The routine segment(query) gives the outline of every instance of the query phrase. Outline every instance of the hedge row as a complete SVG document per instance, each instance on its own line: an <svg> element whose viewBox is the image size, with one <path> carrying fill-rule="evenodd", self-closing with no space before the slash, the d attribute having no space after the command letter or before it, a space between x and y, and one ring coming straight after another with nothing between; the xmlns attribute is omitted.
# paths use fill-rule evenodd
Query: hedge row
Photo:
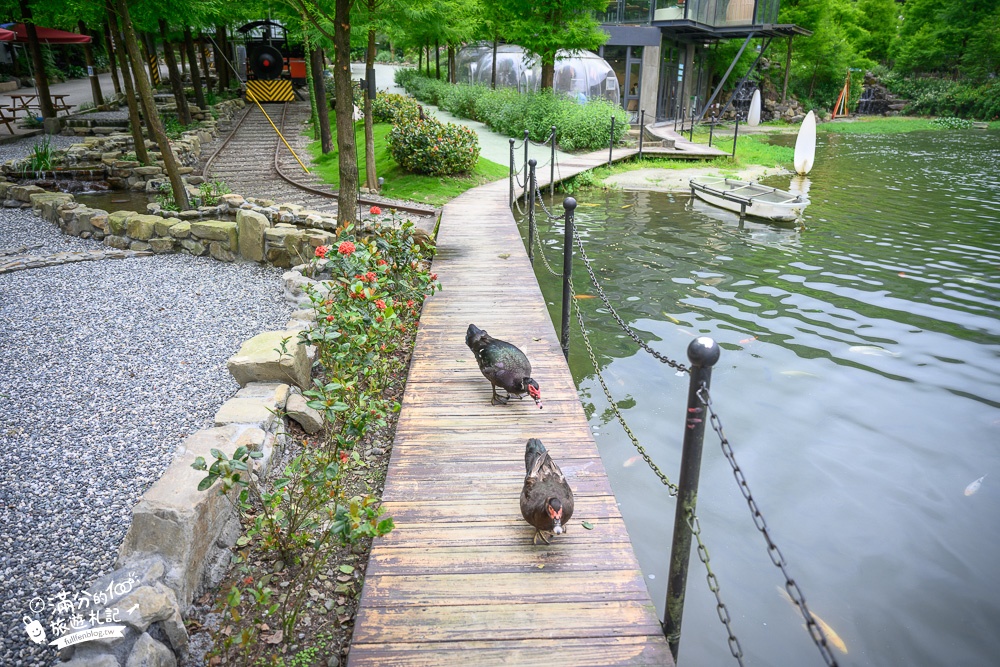
<svg viewBox="0 0 1000 667"><path fill-rule="evenodd" d="M565 95L548 91L538 93L522 94L513 89L503 88L494 90L480 85L454 84L428 77L415 69L399 69L396 73L396 82L419 100L438 106L455 115L483 122L494 131L512 137L521 137L526 128L532 141L542 142L547 139L553 125L557 127L557 143L564 150L594 150L608 146L611 118L616 117L615 141L620 142L629 129L627 113L617 105L603 100L592 100L583 105Z"/></svg>
<svg viewBox="0 0 1000 667"><path fill-rule="evenodd" d="M937 78L903 77L894 72L881 72L880 80L894 93L910 102L904 110L906 114L931 115L987 120L1000 120L1000 79L991 80L984 83Z"/></svg>
<svg viewBox="0 0 1000 667"><path fill-rule="evenodd" d="M439 176L471 172L477 164L480 152L478 137L472 129L450 123L443 123L432 117L428 117L422 120L415 116L404 113L398 116L387 139L387 146L393 158L407 171Z"/></svg>

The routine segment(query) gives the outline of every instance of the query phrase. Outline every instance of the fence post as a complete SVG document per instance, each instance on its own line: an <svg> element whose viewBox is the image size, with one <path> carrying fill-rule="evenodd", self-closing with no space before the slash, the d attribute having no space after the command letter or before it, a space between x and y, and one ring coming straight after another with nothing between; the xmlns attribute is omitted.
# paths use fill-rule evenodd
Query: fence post
<svg viewBox="0 0 1000 667"><path fill-rule="evenodd" d="M693 131L695 123L695 114L696 112L693 104L690 110L691 118L691 124L689 136L689 141L693 141Z"/></svg>
<svg viewBox="0 0 1000 667"><path fill-rule="evenodd" d="M716 117L712 116L710 122L710 135L708 147L712 147L713 138L715 122L715 118Z"/></svg>
<svg viewBox="0 0 1000 667"><path fill-rule="evenodd" d="M611 127L609 145L609 151L608 166L610 167L612 164L612 152L614 143L614 139L615 125L616 120L615 116L612 116L611 121Z"/></svg>
<svg viewBox="0 0 1000 667"><path fill-rule="evenodd" d="M555 182L554 178L556 143L556 127L554 124L551 128L551 133L550 137L551 141L550 170L550 197L554 197L554 190Z"/></svg>
<svg viewBox="0 0 1000 667"><path fill-rule="evenodd" d="M733 149L732 153L732 157L735 158L736 150L736 145L738 136L738 132L740 117L738 112L735 117L734 141Z"/></svg>
<svg viewBox="0 0 1000 667"><path fill-rule="evenodd" d="M675 661L677 660L689 559L692 541L692 531L688 516L695 516L702 451L707 412L698 394L703 385L708 389L711 381L712 366L718 361L721 350L714 340L708 337L699 337L689 344L687 354L691 364L688 398L686 411L678 495L677 495L665 610L664 631Z"/></svg>
<svg viewBox="0 0 1000 667"><path fill-rule="evenodd" d="M562 306L561 331L560 343L565 357L568 361L570 340L570 319L573 245L574 235L574 212L578 202L572 197L566 197L563 202L565 221Z"/></svg>
<svg viewBox="0 0 1000 667"><path fill-rule="evenodd" d="M529 131L525 128L523 137L524 153L524 161L525 177L526 179L524 187L524 202L527 206L528 190L527 176L528 166L529 135Z"/></svg>
<svg viewBox="0 0 1000 667"><path fill-rule="evenodd" d="M509 200L509 206L514 207L514 167L515 169L514 146L515 140L511 138L509 139L510 153L510 167L509 180L510 184L509 189L510 193Z"/></svg>
<svg viewBox="0 0 1000 667"><path fill-rule="evenodd" d="M640 126L639 131L640 131L638 151L639 159L642 159L643 142L644 134L644 118L645 110L641 108L640 113Z"/></svg>
<svg viewBox="0 0 1000 667"><path fill-rule="evenodd" d="M533 264L533 253L535 230L535 200L537 189L535 173L537 162L534 158L528 161L529 170L528 173L528 184L530 192L530 196L527 209L528 211L528 253L529 263Z"/></svg>

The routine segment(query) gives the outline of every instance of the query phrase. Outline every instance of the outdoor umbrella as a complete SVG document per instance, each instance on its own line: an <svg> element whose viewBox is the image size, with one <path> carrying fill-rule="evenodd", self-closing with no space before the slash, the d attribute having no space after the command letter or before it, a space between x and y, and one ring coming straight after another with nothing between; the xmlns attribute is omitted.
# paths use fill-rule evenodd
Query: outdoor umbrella
<svg viewBox="0 0 1000 667"><path fill-rule="evenodd" d="M56 44L88 43L92 41L91 36L50 28L36 26L36 31L39 43ZM23 23L3 25L4 30L0 35L0 41L12 41L25 44L29 41L27 31ZM12 38L4 36L5 33L12 34Z"/></svg>
<svg viewBox="0 0 1000 667"><path fill-rule="evenodd" d="M16 33L6 29L0 27L0 41L14 41L16 38Z"/></svg>

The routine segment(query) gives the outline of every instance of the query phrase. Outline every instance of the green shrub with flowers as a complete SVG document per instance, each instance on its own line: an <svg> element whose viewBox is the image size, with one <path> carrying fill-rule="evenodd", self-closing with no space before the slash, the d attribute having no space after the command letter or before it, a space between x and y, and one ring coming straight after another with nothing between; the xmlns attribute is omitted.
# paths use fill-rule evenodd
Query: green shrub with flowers
<svg viewBox="0 0 1000 667"><path fill-rule="evenodd" d="M411 172L442 176L472 172L478 163L480 151L478 138L475 132L469 128L449 123L443 123L431 117L423 119L403 116L394 126L387 139L387 145L392 156L401 167Z"/></svg>
<svg viewBox="0 0 1000 667"><path fill-rule="evenodd" d="M372 493L352 494L347 491L351 474L367 466L358 447L387 426L388 416L401 408L386 392L394 378L403 375L408 358L402 352L415 331L423 301L441 286L427 264L432 251L415 240L412 222L387 220L378 207L371 207L364 236L344 230L336 245L318 247L306 271L317 282L306 288L316 320L312 328L299 334L302 343L317 346L319 370L311 387L303 391L308 405L322 414L326 425L320 441L304 445L283 469L267 479L261 475L254 461L261 455L242 446L231 456L213 449L214 462L198 458L192 466L207 473L199 488L207 489L220 480L220 493L230 492L241 515L246 533L238 539L239 553L234 557L240 575L225 597L225 611L243 628L220 639L227 654L238 652L237 663L254 664L270 640L261 641L261 628L279 628L289 638L304 610L312 607L320 575L352 573L353 565L327 565L333 555L351 549L361 541L392 531L392 519L384 516L378 499ZM274 570L270 562L281 560L290 582L273 588ZM358 594L360 580L336 585L338 595ZM256 571L249 561L269 562ZM244 555L249 548L257 552L254 559ZM287 353L288 340L279 352Z"/></svg>
<svg viewBox="0 0 1000 667"><path fill-rule="evenodd" d="M379 93L372 101L372 112L374 123L396 123L400 117L415 117L419 115L418 103L414 98L404 95L389 93Z"/></svg>

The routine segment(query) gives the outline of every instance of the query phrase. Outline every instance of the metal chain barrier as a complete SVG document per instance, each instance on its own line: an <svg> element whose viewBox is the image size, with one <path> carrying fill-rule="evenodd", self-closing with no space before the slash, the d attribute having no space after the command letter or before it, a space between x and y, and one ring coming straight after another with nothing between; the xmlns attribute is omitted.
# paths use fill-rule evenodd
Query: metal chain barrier
<svg viewBox="0 0 1000 667"><path fill-rule="evenodd" d="M676 496L679 488L662 472L639 442L622 415L601 373L600 368L590 341L576 294L571 280L569 281L570 291L572 295L572 300L581 331L581 335L597 377L608 402L618 421L629 438L637 451L650 468L667 488L670 496Z"/></svg>
<svg viewBox="0 0 1000 667"><path fill-rule="evenodd" d="M699 558L706 568L706 577L709 589L715 596L717 603L716 608L719 619L726 628L728 635L728 643L730 651L740 666L744 666L742 649L738 639L734 634L731 624L731 617L726 606L721 598L719 582L710 565L710 556L701 538L701 532L699 520L693 512L689 511L687 519L691 531L697 542L697 552Z"/></svg>
<svg viewBox="0 0 1000 667"><path fill-rule="evenodd" d="M535 244L538 250L538 256L540 256L547 271L553 276L558 278L562 278L563 274L560 272L555 271L546 256L544 251L544 247L541 242L540 235L536 233L534 236Z"/></svg>
<svg viewBox="0 0 1000 667"><path fill-rule="evenodd" d="M582 238L575 229L574 234L583 261L592 283L600 298L622 330L641 348L663 363L683 373L690 373L689 368L683 364L662 355L654 350L646 343L628 326L617 312L604 292L599 282L584 248Z"/></svg>
<svg viewBox="0 0 1000 667"><path fill-rule="evenodd" d="M536 187L536 201L541 205L542 209L550 221L551 220L562 220L564 217L564 215L557 215L552 212L548 208L545 204L544 199L541 194L541 190Z"/></svg>
<svg viewBox="0 0 1000 667"><path fill-rule="evenodd" d="M807 629L827 665L831 667L836 667L837 663L823 632L808 609L803 593L788 571L785 559L772 538L765 520L752 495L746 479L735 458L732 447L725 435L721 421L714 409L708 389L703 385L697 394L709 411L711 425L720 439L723 452L732 467L733 473L742 494L747 502L754 524L764 537L767 544L767 552L774 565L780 569L785 579L785 589L797 606L805 621Z"/></svg>

